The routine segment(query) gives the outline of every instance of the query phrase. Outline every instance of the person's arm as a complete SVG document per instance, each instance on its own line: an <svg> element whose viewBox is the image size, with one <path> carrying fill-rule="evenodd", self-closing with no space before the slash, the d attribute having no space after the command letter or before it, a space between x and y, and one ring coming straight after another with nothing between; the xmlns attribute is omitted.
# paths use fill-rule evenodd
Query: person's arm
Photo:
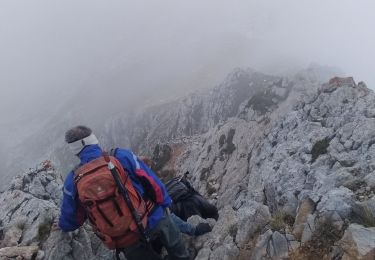
<svg viewBox="0 0 375 260"><path fill-rule="evenodd" d="M61 208L60 216L58 225L62 231L67 232L73 231L78 228L83 224L86 219L85 211L79 203L76 194L77 194L73 178L73 172L68 174L64 183L63 194L63 198Z"/></svg>
<svg viewBox="0 0 375 260"><path fill-rule="evenodd" d="M169 195L165 186L156 175L143 161L138 159L136 155L130 151L125 149L117 149L116 154L116 158L120 161L122 165L129 173L132 179L133 183L140 185L139 177L139 173L145 174L145 176L149 177L150 181L153 182L162 194L163 200L159 204L164 207L171 207L172 201ZM144 190L148 187L143 187ZM136 173L137 170L141 172Z"/></svg>

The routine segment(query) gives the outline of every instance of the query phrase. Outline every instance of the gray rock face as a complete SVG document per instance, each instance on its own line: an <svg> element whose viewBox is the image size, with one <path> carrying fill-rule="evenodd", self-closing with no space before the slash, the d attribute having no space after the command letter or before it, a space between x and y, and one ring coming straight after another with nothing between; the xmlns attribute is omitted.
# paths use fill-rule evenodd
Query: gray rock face
<svg viewBox="0 0 375 260"><path fill-rule="evenodd" d="M309 215L314 213L315 209L315 203L309 198L305 198L307 199L302 200L298 208L297 215L294 223L293 234L299 241L302 237L303 232L307 223L307 220Z"/></svg>
<svg viewBox="0 0 375 260"><path fill-rule="evenodd" d="M272 232L271 230L267 230L266 232L259 237L258 241L253 250L253 253L251 259L253 260L270 259L274 260L283 259L288 259L289 253L289 249L292 245L294 238L289 238L285 235L278 232L279 231Z"/></svg>
<svg viewBox="0 0 375 260"><path fill-rule="evenodd" d="M242 214L247 217L250 213L242 209L249 205L264 204L274 216L278 211L297 219L295 225L300 227L296 238L306 243L313 238L315 233L322 231L319 227L323 220L327 220L338 230L344 228L345 221L349 221L355 203L372 197L372 182L375 170L371 165L375 158L374 139L375 120L367 112L375 106L375 96L373 92L356 85L335 86L333 90L329 85L324 85L322 89L311 95L304 94L301 101L291 98L296 94L293 88L285 101L280 101L277 106L271 106L265 117L262 113L256 113L250 109L244 109L244 113L235 118L230 119L197 138L202 145L191 145L186 148L189 152L183 155L177 165L181 173L188 169L191 173L191 180L197 189L212 200L221 210L230 205L239 217L233 219L238 225ZM310 205L306 207L303 218L296 208L305 200L310 201ZM251 239L251 235L241 240L238 235L235 240L239 247ZM250 231L255 225L261 230L266 223L257 223L247 227ZM227 225L219 222L215 225ZM204 252L208 252L205 247Z"/></svg>
<svg viewBox="0 0 375 260"><path fill-rule="evenodd" d="M365 228L362 226L355 224L351 224L345 232L344 236L338 243L344 250L343 260L355 259L362 260L366 260L375 259L375 228Z"/></svg>
<svg viewBox="0 0 375 260"><path fill-rule="evenodd" d="M12 182L9 189L0 194L0 229L4 235L0 237L0 259L7 259L49 259L53 260L58 259L112 259L112 253L104 248L88 227L82 228L75 233L69 234L58 231L51 231L53 221L59 216L59 204L62 193L62 180L60 175L58 175L50 164L42 163L36 170L31 170L25 174L16 177Z"/></svg>
<svg viewBox="0 0 375 260"><path fill-rule="evenodd" d="M375 247L370 243L365 244L362 239L374 230L351 224L342 240L338 242L353 217L353 213L358 205L371 207L375 193L375 118L372 112L375 108L375 95L362 84L320 84L318 79L307 72L286 78L269 76L251 71L237 70L229 76L226 82L211 91L189 96L178 101L144 110L135 115L112 118L105 125L103 132L110 137L103 142L108 146L130 146L147 155L151 155L156 144L160 149L153 154L158 158L158 169L182 174L189 170L191 185L218 207L220 216L217 222L210 222L213 226L212 232L188 241L197 252L196 259L286 259L292 257L296 251L304 257L304 250L324 232L322 223L342 235L327 238L328 245L317 244L332 250L322 250L322 259L332 259L343 254L343 248L350 248L346 257L371 255ZM57 215L61 179L53 177L53 171L44 169L37 173L33 171L23 177L16 178L9 189L0 195L2 228L6 233L6 243L14 244L16 240L25 246L37 244L45 259L111 259L111 253L103 248L87 226L71 234L50 231L40 240L39 227L51 222ZM26 214L20 242L19 230L10 228Z"/></svg>

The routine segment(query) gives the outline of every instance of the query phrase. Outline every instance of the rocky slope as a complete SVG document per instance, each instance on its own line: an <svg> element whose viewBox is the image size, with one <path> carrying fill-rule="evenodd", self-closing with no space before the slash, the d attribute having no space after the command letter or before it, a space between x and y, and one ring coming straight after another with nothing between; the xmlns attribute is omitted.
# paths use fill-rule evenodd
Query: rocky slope
<svg viewBox="0 0 375 260"><path fill-rule="evenodd" d="M100 241L94 236L89 227L85 227L75 232L68 234L60 231L52 230L52 224L59 214L59 209L58 205L62 194L62 180L60 175L56 173L53 167L49 161L45 161L35 169L32 169L28 172L15 178L8 189L0 194L0 259L4 260L13 259L79 259L112 259L112 253L104 249Z"/></svg>
<svg viewBox="0 0 375 260"><path fill-rule="evenodd" d="M36 161L41 161L47 158L53 161L56 168L62 172L67 172L75 163L75 159L67 149L63 139L63 135L67 128L79 124L88 124L94 129L102 144L108 148L119 146L129 147L136 152L151 155L154 148L158 143L177 138L200 134L204 133L219 123L225 122L228 118L237 116L241 105L246 105L254 95L260 95L263 90L271 91L276 93L276 98L283 99L288 95L293 95L297 92L304 93L315 90L322 81L328 80L327 75L333 75L332 70L318 67L312 67L303 71L284 77L268 75L248 69L237 69L230 73L222 83L214 88L190 94L185 97L160 105L137 109L130 109L119 111L117 115L105 113L101 107L99 111L94 111L95 120L89 120L78 102L68 102L66 106L61 109L57 115L49 119L44 125L40 126L38 131L9 150L6 159L1 167L2 170L0 188L6 188L13 175L29 167L34 166ZM275 100L266 103L271 106ZM23 156L27 150L27 157ZM259 104L254 105L259 109Z"/></svg>
<svg viewBox="0 0 375 260"><path fill-rule="evenodd" d="M375 95L361 83L357 85L343 84L324 84L315 94L306 96L285 115L285 110L281 104L266 114L267 120L252 108L239 113L240 118L232 118L208 132L187 148L175 166L181 173L187 170L191 172L191 180L198 189L216 203L220 210L220 217L212 232L195 245L199 251L197 259L336 259L374 259L375 253L374 241L375 237L374 221L375 169L374 165L375 153Z"/></svg>
<svg viewBox="0 0 375 260"><path fill-rule="evenodd" d="M196 259L374 259L375 249L375 168L373 164L375 153L375 95L363 84L320 84L320 76L309 70L284 78L266 75L251 71L235 70L224 83L211 91L189 96L181 100L160 106L147 109L131 116L127 115L109 119L101 133L108 138L100 138L106 146L121 145L131 146L142 153L152 155L159 173L166 178L189 170L192 185L219 207L220 217L217 222L208 220L214 227L212 232L197 239L188 239L189 245L197 250ZM111 259L111 253L103 248L87 226L74 233L68 234L50 230L52 222L57 215L62 182L60 177L48 162L40 166L15 179L7 190L0 194L0 236L1 241L0 258L11 259L22 255L26 259ZM188 221L197 222L200 218L194 217ZM64 151L53 156L66 156Z"/></svg>

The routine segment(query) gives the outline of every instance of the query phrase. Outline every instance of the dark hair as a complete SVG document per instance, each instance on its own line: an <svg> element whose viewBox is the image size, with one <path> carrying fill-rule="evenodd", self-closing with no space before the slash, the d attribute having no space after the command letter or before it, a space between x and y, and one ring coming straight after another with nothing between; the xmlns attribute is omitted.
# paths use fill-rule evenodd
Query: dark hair
<svg viewBox="0 0 375 260"><path fill-rule="evenodd" d="M77 126L72 128L65 133L65 140L67 143L71 143L84 138L90 135L91 135L92 131L91 129L85 126Z"/></svg>

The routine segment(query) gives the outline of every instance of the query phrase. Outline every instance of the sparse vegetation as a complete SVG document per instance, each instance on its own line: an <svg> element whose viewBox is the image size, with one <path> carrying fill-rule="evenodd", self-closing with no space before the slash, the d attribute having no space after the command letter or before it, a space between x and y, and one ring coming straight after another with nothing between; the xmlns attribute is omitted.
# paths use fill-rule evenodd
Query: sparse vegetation
<svg viewBox="0 0 375 260"><path fill-rule="evenodd" d="M272 218L269 224L270 228L274 231L277 231L281 233L285 233L285 232L288 227L288 226L292 226L294 222L294 219L283 212L281 211L276 211L272 216Z"/></svg>
<svg viewBox="0 0 375 260"><path fill-rule="evenodd" d="M221 148L224 144L226 140L226 136L223 134L222 134L219 139L219 148Z"/></svg>
<svg viewBox="0 0 375 260"><path fill-rule="evenodd" d="M210 146L209 144L207 148L207 153L210 153L212 148L211 144Z"/></svg>
<svg viewBox="0 0 375 260"><path fill-rule="evenodd" d="M224 138L223 142L227 142L226 143L223 149L221 149L220 153L221 155L225 154L229 154L233 153L233 152L236 148L236 147L233 143L233 138L235 134L235 129L233 129L231 128L228 133L228 137L226 138ZM220 139L219 142L220 144Z"/></svg>
<svg viewBox="0 0 375 260"><path fill-rule="evenodd" d="M363 208L362 220L363 220L362 224L366 227L375 227L375 217L372 211L369 207L365 206Z"/></svg>
<svg viewBox="0 0 375 260"><path fill-rule="evenodd" d="M48 238L48 236L50 233L52 224L51 221L46 219L41 223L40 224L38 228L38 237L37 237L39 241L42 241Z"/></svg>
<svg viewBox="0 0 375 260"><path fill-rule="evenodd" d="M330 251L331 247L338 241L342 238L344 231L342 230L338 230L332 223L328 222L323 222L314 233L311 240L309 242L305 243L297 250L291 254L290 259L299 260L309 260L324 259L323 257L327 255Z"/></svg>
<svg viewBox="0 0 375 260"><path fill-rule="evenodd" d="M353 209L351 217L351 222L356 223L357 223L366 227L375 227L375 215L372 210L372 209L365 205L363 205L357 204L357 205L353 207Z"/></svg>
<svg viewBox="0 0 375 260"><path fill-rule="evenodd" d="M327 149L329 146L329 142L328 138L325 138L325 139L317 141L314 145L311 152L312 156L311 161L311 163L315 162L318 157L323 154L325 154L327 153Z"/></svg>
<svg viewBox="0 0 375 260"><path fill-rule="evenodd" d="M237 225L231 225L229 228L229 235L233 237L234 238L236 237L238 230L238 229Z"/></svg>
<svg viewBox="0 0 375 260"><path fill-rule="evenodd" d="M172 148L169 146L165 144L163 145L156 145L155 149L154 150L152 160L154 163L154 170L157 171L161 170L168 162L170 160L172 153Z"/></svg>
<svg viewBox="0 0 375 260"><path fill-rule="evenodd" d="M215 194L216 190L214 186L209 182L208 181L206 185L207 193L210 197L214 192Z"/></svg>
<svg viewBox="0 0 375 260"><path fill-rule="evenodd" d="M17 219L17 220L14 225L19 229L22 230L25 228L27 219L25 218L21 218Z"/></svg>

